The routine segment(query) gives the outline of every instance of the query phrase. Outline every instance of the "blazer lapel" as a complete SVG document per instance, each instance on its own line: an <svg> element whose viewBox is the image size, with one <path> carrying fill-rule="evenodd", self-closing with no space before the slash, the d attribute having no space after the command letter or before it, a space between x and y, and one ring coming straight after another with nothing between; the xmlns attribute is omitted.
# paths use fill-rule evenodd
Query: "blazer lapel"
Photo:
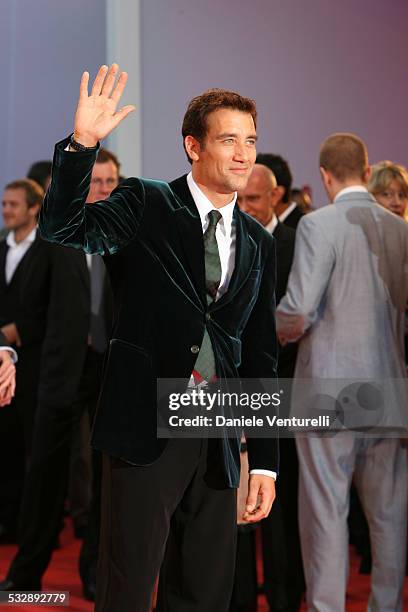
<svg viewBox="0 0 408 612"><path fill-rule="evenodd" d="M218 300L212 303L211 309L215 310L228 304L235 296L239 291L251 272L257 251L257 246L255 242L248 232L242 213L236 205L234 212L234 218L236 226L236 235L235 264L234 269L227 292Z"/></svg>
<svg viewBox="0 0 408 612"><path fill-rule="evenodd" d="M178 198L180 202L180 207L174 209L174 215L181 245L184 253L184 264L188 272L189 278L193 280L192 287L200 301L204 305L206 305L205 286L205 272L204 249L202 226L199 214L188 186L186 176L184 176L170 183L171 188Z"/></svg>

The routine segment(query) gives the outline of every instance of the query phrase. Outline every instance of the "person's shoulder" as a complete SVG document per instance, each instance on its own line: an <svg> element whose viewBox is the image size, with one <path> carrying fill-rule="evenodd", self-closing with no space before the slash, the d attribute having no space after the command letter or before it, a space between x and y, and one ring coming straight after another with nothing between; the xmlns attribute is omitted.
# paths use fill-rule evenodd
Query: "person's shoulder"
<svg viewBox="0 0 408 612"><path fill-rule="evenodd" d="M279 222L274 232L274 236L277 241L282 240L290 242L294 242L296 235L296 230L292 227L287 225L283 222Z"/></svg>
<svg viewBox="0 0 408 612"><path fill-rule="evenodd" d="M334 219L338 216L338 212L335 206L331 204L327 204L322 206L322 207L302 216L299 221L297 231L307 228L319 227L322 225L326 225L332 223Z"/></svg>
<svg viewBox="0 0 408 612"><path fill-rule="evenodd" d="M263 225L251 216L238 208L237 214L241 216L244 225L248 233L255 241L257 243L271 246L275 244L275 239L272 234L265 229Z"/></svg>

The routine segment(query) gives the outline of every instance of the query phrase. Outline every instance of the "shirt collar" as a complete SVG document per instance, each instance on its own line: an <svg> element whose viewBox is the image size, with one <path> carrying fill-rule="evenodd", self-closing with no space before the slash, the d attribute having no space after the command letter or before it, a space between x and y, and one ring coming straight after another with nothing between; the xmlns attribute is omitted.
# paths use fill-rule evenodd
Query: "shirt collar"
<svg viewBox="0 0 408 612"><path fill-rule="evenodd" d="M18 243L15 240L15 233L14 231L10 231L6 239L7 245L12 248L13 248L24 245L33 243L35 241L37 229L36 226L28 235L24 240Z"/></svg>
<svg viewBox="0 0 408 612"><path fill-rule="evenodd" d="M297 206L297 203L294 201L292 201L288 207L279 217L279 221L283 222L291 213Z"/></svg>
<svg viewBox="0 0 408 612"><path fill-rule="evenodd" d="M264 226L265 230L272 234L276 228L278 224L278 219L274 213L271 219L268 223L268 224Z"/></svg>
<svg viewBox="0 0 408 612"><path fill-rule="evenodd" d="M226 236L230 235L232 226L234 209L237 197L236 192L230 203L220 208L216 208L198 186L194 180L191 171L187 176L187 181L190 191L199 213L202 226L204 230L208 224L208 220L207 215L211 210L215 210L219 211L222 217L220 220L220 226L224 229Z"/></svg>
<svg viewBox="0 0 408 612"><path fill-rule="evenodd" d="M333 201L334 202L336 202L340 197L349 193L357 192L364 193L368 193L368 191L364 186L360 185L354 185L356 186L351 186L344 188L337 193Z"/></svg>

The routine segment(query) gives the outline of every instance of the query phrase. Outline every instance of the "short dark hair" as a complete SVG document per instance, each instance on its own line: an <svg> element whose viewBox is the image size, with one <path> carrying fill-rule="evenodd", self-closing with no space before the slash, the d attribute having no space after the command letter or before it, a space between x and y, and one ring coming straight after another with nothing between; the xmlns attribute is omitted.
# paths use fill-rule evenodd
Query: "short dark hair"
<svg viewBox="0 0 408 612"><path fill-rule="evenodd" d="M5 190L15 190L20 189L24 190L26 197L28 208L32 208L38 204L41 205L44 197L44 191L40 185L35 181L31 179L20 179L9 183L5 186Z"/></svg>
<svg viewBox="0 0 408 612"><path fill-rule="evenodd" d="M293 178L288 162L280 155L269 153L259 153L256 159L256 163L265 165L274 173L278 185L284 187L285 191L281 201L287 204L290 200L291 196L291 190Z"/></svg>
<svg viewBox="0 0 408 612"><path fill-rule="evenodd" d="M101 147L98 152L96 160L96 163L107 163L110 161L112 161L116 167L118 171L118 176L120 172L120 165L121 165L116 155L107 149Z"/></svg>
<svg viewBox="0 0 408 612"><path fill-rule="evenodd" d="M352 133L335 133L328 137L321 145L319 162L321 167L330 172L339 181L344 181L351 178L356 178L363 179L368 166L368 156L366 147L364 143L359 137Z"/></svg>
<svg viewBox="0 0 408 612"><path fill-rule="evenodd" d="M210 114L218 110L227 108L251 114L256 129L257 121L257 113L255 101L232 91L218 88L214 88L206 91L200 95L193 98L188 105L183 121L182 125L183 147L186 136L192 136L203 146L208 130L208 126L207 119ZM192 163L191 159L187 153L188 162Z"/></svg>
<svg viewBox="0 0 408 612"><path fill-rule="evenodd" d="M36 181L45 191L48 177L51 175L52 164L52 160L44 160L33 163L30 167L27 174L27 178Z"/></svg>

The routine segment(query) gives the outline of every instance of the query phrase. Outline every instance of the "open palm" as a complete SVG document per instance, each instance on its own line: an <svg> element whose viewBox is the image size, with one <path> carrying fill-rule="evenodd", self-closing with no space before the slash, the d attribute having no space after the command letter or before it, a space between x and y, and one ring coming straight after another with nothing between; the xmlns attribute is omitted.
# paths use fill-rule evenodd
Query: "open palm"
<svg viewBox="0 0 408 612"><path fill-rule="evenodd" d="M87 147L95 146L98 141L106 137L135 107L131 105L126 106L117 111L117 107L126 85L127 73L122 71L116 84L115 83L119 68L116 63L109 68L105 65L100 68L92 86L91 95L88 94L89 72L84 72L81 79L79 98L75 118L74 137L76 141Z"/></svg>

